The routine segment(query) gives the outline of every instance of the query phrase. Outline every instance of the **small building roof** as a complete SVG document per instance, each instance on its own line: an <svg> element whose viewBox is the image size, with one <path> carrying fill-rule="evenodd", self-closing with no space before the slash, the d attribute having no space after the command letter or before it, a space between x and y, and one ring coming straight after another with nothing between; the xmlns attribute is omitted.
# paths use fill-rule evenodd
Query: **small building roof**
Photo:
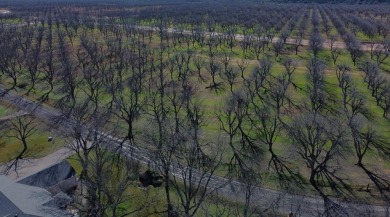
<svg viewBox="0 0 390 217"><path fill-rule="evenodd" d="M76 173L72 166L66 161L65 160L61 162L41 171L34 174L19 181L17 182L19 183L28 185L42 188L47 189L60 183L76 175Z"/></svg>
<svg viewBox="0 0 390 217"><path fill-rule="evenodd" d="M11 202L4 194L0 192L0 216L3 217L8 216L12 217L16 216L21 217L36 217L36 216L23 213L20 209Z"/></svg>
<svg viewBox="0 0 390 217"><path fill-rule="evenodd" d="M62 162L23 179L17 182L13 182L4 175L0 175L0 217L7 216L13 217L16 213L18 217L36 217L43 216L60 217L69 216L69 213L65 210L60 209L61 207L56 207L53 205L63 204L71 198L67 197L63 194L59 194L53 197L51 193L47 189L65 182L70 176L74 178L75 172L73 168L65 161ZM62 190L61 186L57 186L58 189Z"/></svg>
<svg viewBox="0 0 390 217"><path fill-rule="evenodd" d="M63 217L68 215L66 211L57 208L47 207L43 205L52 200L53 198L49 192L42 188L31 186L26 185L18 183L11 183L4 178L4 176L0 176L0 183L1 188L0 192L2 195L2 200L7 205L6 207L0 206L0 213L16 212L17 215L18 213L18 217L23 216L38 216L36 217L42 216ZM2 181L6 181L3 184Z"/></svg>

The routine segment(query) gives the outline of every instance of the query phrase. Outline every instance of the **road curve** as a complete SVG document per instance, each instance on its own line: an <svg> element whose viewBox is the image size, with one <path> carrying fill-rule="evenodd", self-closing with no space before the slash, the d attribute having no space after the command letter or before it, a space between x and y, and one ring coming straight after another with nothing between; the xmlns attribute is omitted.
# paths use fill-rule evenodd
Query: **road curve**
<svg viewBox="0 0 390 217"><path fill-rule="evenodd" d="M318 216L322 214L324 210L324 205L323 200L319 197L303 195L299 195L282 192L254 186L252 199L253 205L265 208L273 209L281 213L287 213L291 211L297 216L307 217ZM46 105L43 105L13 93L7 92L0 86L0 101L3 101L33 115L37 118L48 123L52 123L54 117L58 117L61 113L57 110ZM245 188L244 184L236 181L230 181L222 177L213 176L210 182L209 188L213 189L217 189L216 192L232 201L245 201ZM345 210L348 213L347 216L367 216L367 210L373 216L390 216L385 212L389 207L343 202L338 202ZM124 144L124 154L133 159L146 163L151 161L152 154L146 150L130 146L129 144ZM73 120L67 119L57 126L59 131L68 131L72 121ZM107 140L111 140L111 144L119 145L119 139L106 135ZM176 168L172 168L172 175L180 178L180 171Z"/></svg>

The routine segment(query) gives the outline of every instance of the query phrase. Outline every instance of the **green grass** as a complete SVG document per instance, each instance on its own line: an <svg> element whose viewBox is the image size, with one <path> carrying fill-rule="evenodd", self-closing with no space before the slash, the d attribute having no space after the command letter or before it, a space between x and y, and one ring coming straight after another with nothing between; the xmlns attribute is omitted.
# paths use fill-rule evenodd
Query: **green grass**
<svg viewBox="0 0 390 217"><path fill-rule="evenodd" d="M361 31L357 31L356 36L356 38L362 42L378 42L383 41L383 37L377 34L376 34L371 38L369 37Z"/></svg>
<svg viewBox="0 0 390 217"><path fill-rule="evenodd" d="M6 24L19 24L24 22L24 19L20 18L8 18L6 19L2 19L2 23L3 22Z"/></svg>
<svg viewBox="0 0 390 217"><path fill-rule="evenodd" d="M217 82L222 82L222 90L218 92L205 88L211 83L210 75L204 67L201 73L208 80L205 82L199 82L195 72L190 79L191 83L197 86L195 97L202 102L205 118L208 124L201 129L204 131L204 140L209 141L214 141L220 132L220 124L215 115L224 107L226 98L229 96L229 88L226 82L217 75ZM294 102L300 105L307 101L308 97L306 92L307 80L307 72L306 65L308 60L313 57L307 47L301 47L297 56L293 50L285 50L283 54L277 58L273 57L272 46L271 44L259 58L266 58L268 55L273 62L272 75L277 76L284 72L284 68L280 60L289 57L299 62L292 81L304 90L295 90L290 86L289 94ZM374 118L371 122L382 136L387 136L390 128L389 121L381 117L382 112L370 94L362 80L362 73L353 64L348 51L344 50L336 64L349 64L352 68L353 78L359 90L367 96L368 100L368 108L373 114ZM335 67L331 59L331 55L329 49L325 49L319 53L319 58L325 60L327 66L326 77L327 87L332 90L336 100L340 100L340 91L337 87L337 80L335 76ZM250 64L246 71L246 77L249 77L253 70L258 64L253 53L250 51L245 56L237 42L232 53L229 48L218 48L216 55L218 59L226 52L231 54L232 62L235 68L234 62L243 58L250 59ZM355 161L354 153L350 149L346 156L345 163L341 172L348 173L351 180L351 185L358 184L363 184L368 181L354 165ZM39 144L34 146L37 151L32 151L32 156L44 156L44 154L49 152L48 145L43 142L49 135L42 132L37 138L31 138L33 143ZM286 135L282 134L277 140L274 148L277 153L284 156L291 145L291 141ZM7 144L6 148L1 149L0 158L13 155L19 150L20 146L18 146L16 141L9 140L3 140ZM136 123L137 131L139 132L149 125L150 116L144 114ZM207 46L201 47L197 44L189 47L195 54L207 58ZM35 91L28 97L31 99L37 99L41 94L45 92L45 85L38 83ZM259 184L276 189L274 174L265 174L270 178ZM374 166L372 162L374 163L379 154L374 151L370 151L367 156L366 160L370 166ZM298 167L302 164L302 160L298 160L290 163L305 175L305 167ZM159 44L159 40L158 35L154 34L149 48L156 48ZM390 166L388 161L384 161L378 164L379 169L383 171L388 171ZM51 96L51 100L48 104L53 105L61 96L55 92ZM177 47L171 54L186 51L186 45L184 42L181 47ZM237 83L233 86L236 90L242 88L242 79L238 76ZM103 40L96 28L91 34L97 35L97 41ZM114 118L113 121L119 123L122 129L126 127L123 121ZM101 97L101 102L106 102L110 97L106 94ZM146 21L141 25L153 25L155 21ZM306 34L310 34L311 24L309 20ZM86 97L78 88L80 100ZM383 65L383 67L389 68L389 61L387 60ZM266 163L270 156L265 155L264 159L260 159ZM19 94L24 94L26 90L17 89ZM75 41L74 47L79 46L79 42ZM364 60L368 58L367 54L360 59ZM0 115L5 113L0 106ZM27 82L27 78L22 78L21 82ZM82 79L80 73L78 80ZM285 117L287 121L291 117ZM10 80L3 80L4 83ZM336 31L333 27L331 31ZM191 70L195 71L194 66ZM167 60L167 56L163 56Z"/></svg>
<svg viewBox="0 0 390 217"><path fill-rule="evenodd" d="M166 210L165 198L166 196L164 187L154 187L150 186L146 188L139 187L140 181L135 180L125 191L125 193L127 200L123 201L119 206L118 212L123 214L135 210L140 207L144 207L141 211L125 216L138 217L153 217L166 216L165 210ZM217 213L223 206L226 210L229 207L234 207L239 210L231 210L232 213L227 213L222 216L234 216L233 211L236 213L242 211L243 204L231 198L230 199L218 197L214 195L207 198L203 203L201 207L195 216L200 217L206 215L206 209L208 215ZM171 199L175 209L180 210L180 200L175 189L171 185L170 191ZM73 155L67 159L68 161L76 171L77 174L80 174L82 169L76 155ZM145 165L141 165L141 171L145 171L147 169ZM107 216L112 216L110 212L106 211ZM179 182L178 185L183 187L183 183Z"/></svg>
<svg viewBox="0 0 390 217"><path fill-rule="evenodd" d="M0 118L1 118L13 113L14 111L15 113L15 109L9 106L4 104L0 104Z"/></svg>
<svg viewBox="0 0 390 217"><path fill-rule="evenodd" d="M27 138L27 142L28 146L27 152L25 154L24 158L40 158L45 156L57 150L63 146L63 140L59 138L54 138L53 142L48 142L48 137L54 135L54 132L51 132L43 127L45 125L42 123L35 123L38 125L38 129L32 136ZM10 161L19 154L23 147L21 142L15 138L2 134L0 138L0 163L4 163ZM10 132L9 135L13 135L14 132Z"/></svg>

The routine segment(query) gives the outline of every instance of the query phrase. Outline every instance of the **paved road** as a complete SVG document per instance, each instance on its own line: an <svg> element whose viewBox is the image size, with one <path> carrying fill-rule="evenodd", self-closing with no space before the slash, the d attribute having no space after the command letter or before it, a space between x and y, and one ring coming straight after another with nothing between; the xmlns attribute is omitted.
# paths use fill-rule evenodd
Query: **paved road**
<svg viewBox="0 0 390 217"><path fill-rule="evenodd" d="M292 211L299 216L309 217L314 216L319 216L324 210L323 200L319 197L315 197L291 194L258 187L253 188L253 198L254 204L263 207L272 207L279 212L284 213ZM4 101L24 111L32 114L37 118L43 121L51 123L53 117L60 115L60 112L53 108L39 104L13 93L6 93L0 88L1 101ZM230 182L226 179L222 177L214 176L211 181L210 188L218 188L218 193L227 197L232 200L245 201L245 188L243 184L236 181ZM342 202L339 204L347 210L349 216L367 216L366 212L369 208L374 216L385 216L386 208L381 206L370 206L359 204ZM129 157L145 163L149 162L152 155L148 151L125 144L124 148L128 152L124 152ZM37 162L44 162L48 166L53 164L60 159L66 158L69 153L62 149L54 153ZM67 132L71 124L72 120L64 120L62 124L58 126L59 130ZM180 170L173 168L171 174L180 178ZM116 144L117 139L107 135L107 139ZM44 168L40 165L36 165L35 169Z"/></svg>

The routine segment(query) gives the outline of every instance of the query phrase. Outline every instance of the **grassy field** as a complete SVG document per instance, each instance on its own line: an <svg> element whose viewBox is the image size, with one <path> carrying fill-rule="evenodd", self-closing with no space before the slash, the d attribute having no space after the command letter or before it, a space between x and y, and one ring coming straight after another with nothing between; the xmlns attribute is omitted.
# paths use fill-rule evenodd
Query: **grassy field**
<svg viewBox="0 0 390 217"><path fill-rule="evenodd" d="M56 138L52 141L48 143L48 136L54 137L58 134L53 130L49 129L46 125L38 120L35 120L34 123L37 130L29 137L27 139L28 148L26 153L24 154L23 158L26 159L40 158L45 156L55 151L64 146L64 141L60 138ZM13 159L20 153L23 148L21 141L14 137L16 134L16 132L11 130L3 130L0 136L0 164L5 163ZM12 112L8 113L12 115Z"/></svg>
<svg viewBox="0 0 390 217"><path fill-rule="evenodd" d="M220 75L217 75L217 82L222 84L221 90L217 92L206 88L210 83L210 75L204 67L201 72L206 81L201 83L194 72L191 77L192 84L196 86L197 91L195 95L202 103L206 119L208 120L207 124L204 128L206 140L213 138L215 134L219 132L220 125L216 118L216 113L223 108L223 103L229 95L229 88L226 82L222 79ZM301 47L298 56L291 50L287 48L279 58L272 57L274 52L270 48L266 48L266 51L260 55L260 59L269 58L273 62L272 71L272 75L276 76L284 71L282 60L286 58L291 58L298 62L298 66L294 74L294 82L304 91L294 90L290 90L289 96L298 104L305 102L307 97L305 92L306 86L306 74L307 76L306 62L313 57L307 48ZM218 48L216 54L216 58L222 58L226 52L230 55L232 66L236 68L236 62L244 58L248 60L249 64L245 72L245 77L249 77L253 70L259 64L251 51L245 56L237 43L232 52L226 48ZM327 86L335 91L333 92L340 101L339 95L340 91L337 88L337 80L335 74L335 67L332 62L329 50L326 49L320 52L319 57L326 62L327 66L326 75ZM367 94L369 93L365 85L362 80L362 73L357 66L354 67L347 51L343 51L337 62L352 66L352 70L353 78L358 88ZM385 135L389 128L389 122L385 119L381 118L381 109L376 106L374 100L368 95L370 111L376 116L375 121L380 131ZM207 59L207 47L202 48L197 45L193 46L188 47L194 55ZM35 92L28 97L32 99L36 99L45 91L45 87L38 83ZM276 150L285 150L286 145L288 146L290 142L288 138L279 138L280 144L276 144ZM159 39L157 35L154 35L149 46L153 48L159 47ZM172 51L171 57L186 50L186 46L183 44ZM234 90L239 90L242 86L243 80L239 77L234 85ZM56 101L61 95L52 94L49 104L54 105ZM143 126L147 125L147 119L142 118L138 120L137 126ZM77 90L79 98L83 98L83 87L79 86ZM96 37L103 42L104 38L100 38L99 32L96 28L92 33ZM81 46L77 40L73 43L73 47ZM106 101L108 96L102 94L102 102ZM345 168L347 172L354 166ZM389 63L386 62L383 67L388 67ZM361 59L367 59L367 54ZM26 77L22 82L28 82ZM148 21L144 25L151 25ZM310 29L311 23L307 22ZM193 64L192 71L195 71ZM23 94L23 89L19 90Z"/></svg>
<svg viewBox="0 0 390 217"><path fill-rule="evenodd" d="M202 140L207 142L210 146L222 141L226 147L224 161L216 173L222 176L226 174L228 161L234 153L227 146L227 136L221 129L221 124L218 117L227 106L227 99L232 95L221 69L216 76L217 89L210 88L211 76L207 68L210 61L208 46L193 42L187 47L185 41L173 48L172 42L164 42L165 50L161 55L166 87L178 80L178 70L174 64L174 57L185 52L191 53L192 58L199 57L206 62L200 71L203 81L198 76L193 58L189 63L190 70L188 82L194 89L194 98L200 102L205 122L201 129ZM71 72L75 79L76 105L82 105L91 93L87 86L85 71L77 57L87 53L80 39L85 37L89 43L94 43L96 50L91 52L102 56L103 61L98 63L98 67L92 66L87 71L102 70L102 76L108 73L116 74L115 61L106 57L113 55L108 45L121 34L123 47L130 50L132 55L138 55L134 45L141 41L141 35L137 35L133 38L124 36L124 30L104 32L95 27L93 29L77 31L72 42L65 36L66 51L71 65ZM324 49L317 55L325 64L325 87L334 102L331 107L338 112L342 110L342 98L335 72L338 64L346 64L352 67L350 71L354 86L367 98L366 107L371 116L367 123L385 140L389 140L390 121L382 116L383 110L379 107L363 79L364 74L359 68L359 64L370 59L369 53L364 53L355 67L347 50L343 50L336 64L333 64L330 49ZM289 86L287 96L297 107L286 107L280 118L287 124L291 124L296 114L307 111L303 108L309 104L307 63L314 58L309 48L300 46L297 56L292 45L285 45L281 54L277 58L270 43L260 55L258 59L265 59L273 62L267 88L271 88L277 78L285 72L283 61L288 58L297 63L292 80L296 87ZM358 191L369 184L373 186L369 176L359 167L355 165L357 161L350 136L343 146L339 157L330 163L331 167L337 168L337 172L354 191L354 197L363 200L370 199L372 203L381 203L378 192L374 190L370 192ZM245 84L260 64L252 50L244 53L239 41L235 41L233 49L223 44L214 49L213 59L217 61L222 70L222 60L225 55L229 56L231 68L238 71L238 63L244 59L249 63L242 78L238 74L232 90L246 92ZM299 173L303 180L302 194L316 194L309 182L309 171L305 166L305 161L298 156L294 142L285 131L281 130L280 135L275 139L274 152L286 161L291 169ZM148 216L152 213L164 208L164 192L162 188L139 189L135 180L132 186L125 190L128 195L137 198L137 201L131 200L121 205L122 212L134 209L147 200L151 200L150 207L132 216ZM156 67L160 67L158 51L161 45L158 33L153 32L150 40L146 37L143 49L150 51L146 70L144 88L140 98L146 99L156 91L153 81L158 80ZM53 134L37 119L38 131L27 140L30 145L26 158L36 158L44 156L64 146L63 141L47 142L47 137ZM256 140L256 144L263 152L257 159L250 159L259 166L255 168L259 176L258 186L279 190L277 173L267 166L271 158L267 145ZM142 147L155 148L153 144L145 139L148 133L153 134L153 129L156 125L151 110L151 101L146 101L137 119L133 125L135 129L135 144ZM368 151L364 159L364 165L385 177L390 176L390 161L378 150L373 148ZM22 88L18 87L13 91L32 100L38 100L48 89L42 72L39 76L39 80L31 94L25 95L30 85L26 66L20 72L19 83L28 85ZM68 104L58 106L56 102L64 96L64 78L61 74L64 67L56 53L54 66L56 70L55 90L51 94L46 104L63 110ZM20 142L4 135L0 139L0 163L6 162L16 155L21 148ZM99 88L99 109L105 109L111 97L104 85L106 81L104 79ZM119 137L125 137L128 123L114 115L110 120L119 126ZM123 72L124 89L127 93L133 91L127 86L134 69L130 64ZM318 9L310 9L304 40L310 38L314 26L310 20L314 13L318 13ZM210 207L209 211L216 213L220 204L210 200L204 205ZM388 77L386 73L390 68L390 62L388 58L381 66L381 74ZM15 110L0 106L0 118L10 114ZM158 20L142 20L137 24L151 26L158 24ZM331 21L329 21L331 35L336 34L339 41L341 39ZM54 33L67 31L63 25L53 26ZM1 82L7 86L12 85L12 79L3 76ZM54 49L58 50L59 37L53 33ZM79 174L81 169L77 161L70 159L71 163ZM357 32L357 39L364 41L369 39L361 32ZM328 39L320 26L320 33L324 40ZM235 137L233 143L238 146L241 138ZM237 25L238 33L243 33L243 26ZM222 31L223 27L216 23L216 31ZM259 122L247 122L244 128L251 128L250 124ZM250 136L257 137L257 132L250 131ZM129 58L126 64L139 60ZM169 115L172 115L172 107L168 107ZM325 191L331 194L325 182ZM169 97L164 97L165 102L169 104ZM199 217L207 214L200 210ZM183 28L190 28L190 25L182 24ZM297 32L298 23L291 35ZM179 199L175 196L175 203L179 204ZM43 48L49 47L44 40ZM264 95L269 94L265 90ZM374 41L379 39L375 36Z"/></svg>

